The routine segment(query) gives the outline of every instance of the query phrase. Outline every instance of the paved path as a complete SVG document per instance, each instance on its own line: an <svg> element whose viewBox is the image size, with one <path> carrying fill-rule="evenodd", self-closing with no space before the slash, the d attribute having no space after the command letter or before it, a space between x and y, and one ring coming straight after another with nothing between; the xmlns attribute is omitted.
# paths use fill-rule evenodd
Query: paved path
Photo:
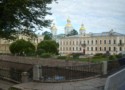
<svg viewBox="0 0 125 90"><path fill-rule="evenodd" d="M93 78L95 79L80 81L72 82L58 83L45 83L33 82L21 84L16 85L13 87L19 88L23 90L103 90L102 87L103 86L105 85L106 78Z"/></svg>
<svg viewBox="0 0 125 90"><path fill-rule="evenodd" d="M12 86L15 84L7 81L1 80L0 81L0 90L7 90Z"/></svg>

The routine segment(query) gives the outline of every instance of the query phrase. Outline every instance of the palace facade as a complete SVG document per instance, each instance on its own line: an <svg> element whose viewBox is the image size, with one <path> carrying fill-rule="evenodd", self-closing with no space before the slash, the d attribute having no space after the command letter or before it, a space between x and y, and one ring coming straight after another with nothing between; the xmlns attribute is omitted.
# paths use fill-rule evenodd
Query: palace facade
<svg viewBox="0 0 125 90"><path fill-rule="evenodd" d="M96 33L87 34L83 35L78 35L66 37L61 38L59 41L59 52L61 55L65 55L73 53L78 53L89 54L104 53L109 52L111 54L118 54L124 51L125 51L125 35L115 32L111 31L108 32Z"/></svg>
<svg viewBox="0 0 125 90"><path fill-rule="evenodd" d="M58 38L58 34L56 40L59 44L59 53L62 55L66 55L74 53L92 54L103 53L118 54L125 51L125 35L120 33L115 32L112 30L108 31L110 32L94 33L86 33L86 30L83 24L81 24L81 26L79 30L79 34L78 35L68 36L67 36L73 29L73 27L70 20L68 18L67 23L64 29L65 30L65 34L61 37ZM56 26L54 25L55 26L51 29L52 33L57 30ZM54 35L55 37L55 34Z"/></svg>

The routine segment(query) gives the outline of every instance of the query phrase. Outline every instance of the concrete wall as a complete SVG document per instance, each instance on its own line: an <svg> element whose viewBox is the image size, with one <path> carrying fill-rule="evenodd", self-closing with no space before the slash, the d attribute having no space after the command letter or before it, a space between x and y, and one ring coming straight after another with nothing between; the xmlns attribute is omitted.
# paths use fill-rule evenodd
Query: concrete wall
<svg viewBox="0 0 125 90"><path fill-rule="evenodd" d="M105 85L105 89L103 90L125 90L125 68L120 71L108 77Z"/></svg>

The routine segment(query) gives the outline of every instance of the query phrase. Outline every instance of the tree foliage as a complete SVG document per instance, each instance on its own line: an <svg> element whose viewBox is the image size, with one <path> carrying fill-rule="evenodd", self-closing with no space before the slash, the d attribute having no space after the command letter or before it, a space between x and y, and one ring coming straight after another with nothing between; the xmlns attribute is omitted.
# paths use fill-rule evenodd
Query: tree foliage
<svg viewBox="0 0 125 90"><path fill-rule="evenodd" d="M78 34L77 30L73 29L67 36L69 36L78 35Z"/></svg>
<svg viewBox="0 0 125 90"><path fill-rule="evenodd" d="M44 31L42 35L44 35L44 40L52 40L52 33L51 33L47 31L45 31L45 33Z"/></svg>
<svg viewBox="0 0 125 90"><path fill-rule="evenodd" d="M37 50L39 50L44 51L40 53L45 53L58 54L58 45L55 41L49 40L45 40L41 42L38 44Z"/></svg>
<svg viewBox="0 0 125 90"><path fill-rule="evenodd" d="M23 54L27 55L30 55L34 53L35 53L35 47L31 42L23 40L24 39L19 39L21 40L18 40L12 43L9 48L12 54L21 55L25 55Z"/></svg>
<svg viewBox="0 0 125 90"><path fill-rule="evenodd" d="M39 29L42 29L43 27L47 27L49 26L51 21L50 20L46 20L45 17L47 15L51 15L50 10L52 8L48 7L48 4L50 4L54 1L57 1L55 0L2 0L2 3L0 3L0 37L5 38L9 38L9 39L15 36L12 34L21 33L25 33L29 35L33 35L34 33L33 28L35 28L36 24Z"/></svg>

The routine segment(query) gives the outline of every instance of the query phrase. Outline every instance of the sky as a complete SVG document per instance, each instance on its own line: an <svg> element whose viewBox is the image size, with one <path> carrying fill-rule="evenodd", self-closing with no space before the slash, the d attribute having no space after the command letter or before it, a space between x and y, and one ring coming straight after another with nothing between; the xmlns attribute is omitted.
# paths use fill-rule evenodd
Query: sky
<svg viewBox="0 0 125 90"><path fill-rule="evenodd" d="M125 34L125 0L58 0L58 3L54 3L48 6L52 7L51 11L53 15L45 17L48 19L52 19L54 21L52 22L56 24L58 30L57 33L59 34L64 33L64 28L67 22L67 18L69 17L71 21L73 28L79 31L79 29L82 23L84 24L87 33L91 32L94 33L99 33L109 31L112 29L117 32ZM43 29L46 30L50 31L50 29Z"/></svg>

